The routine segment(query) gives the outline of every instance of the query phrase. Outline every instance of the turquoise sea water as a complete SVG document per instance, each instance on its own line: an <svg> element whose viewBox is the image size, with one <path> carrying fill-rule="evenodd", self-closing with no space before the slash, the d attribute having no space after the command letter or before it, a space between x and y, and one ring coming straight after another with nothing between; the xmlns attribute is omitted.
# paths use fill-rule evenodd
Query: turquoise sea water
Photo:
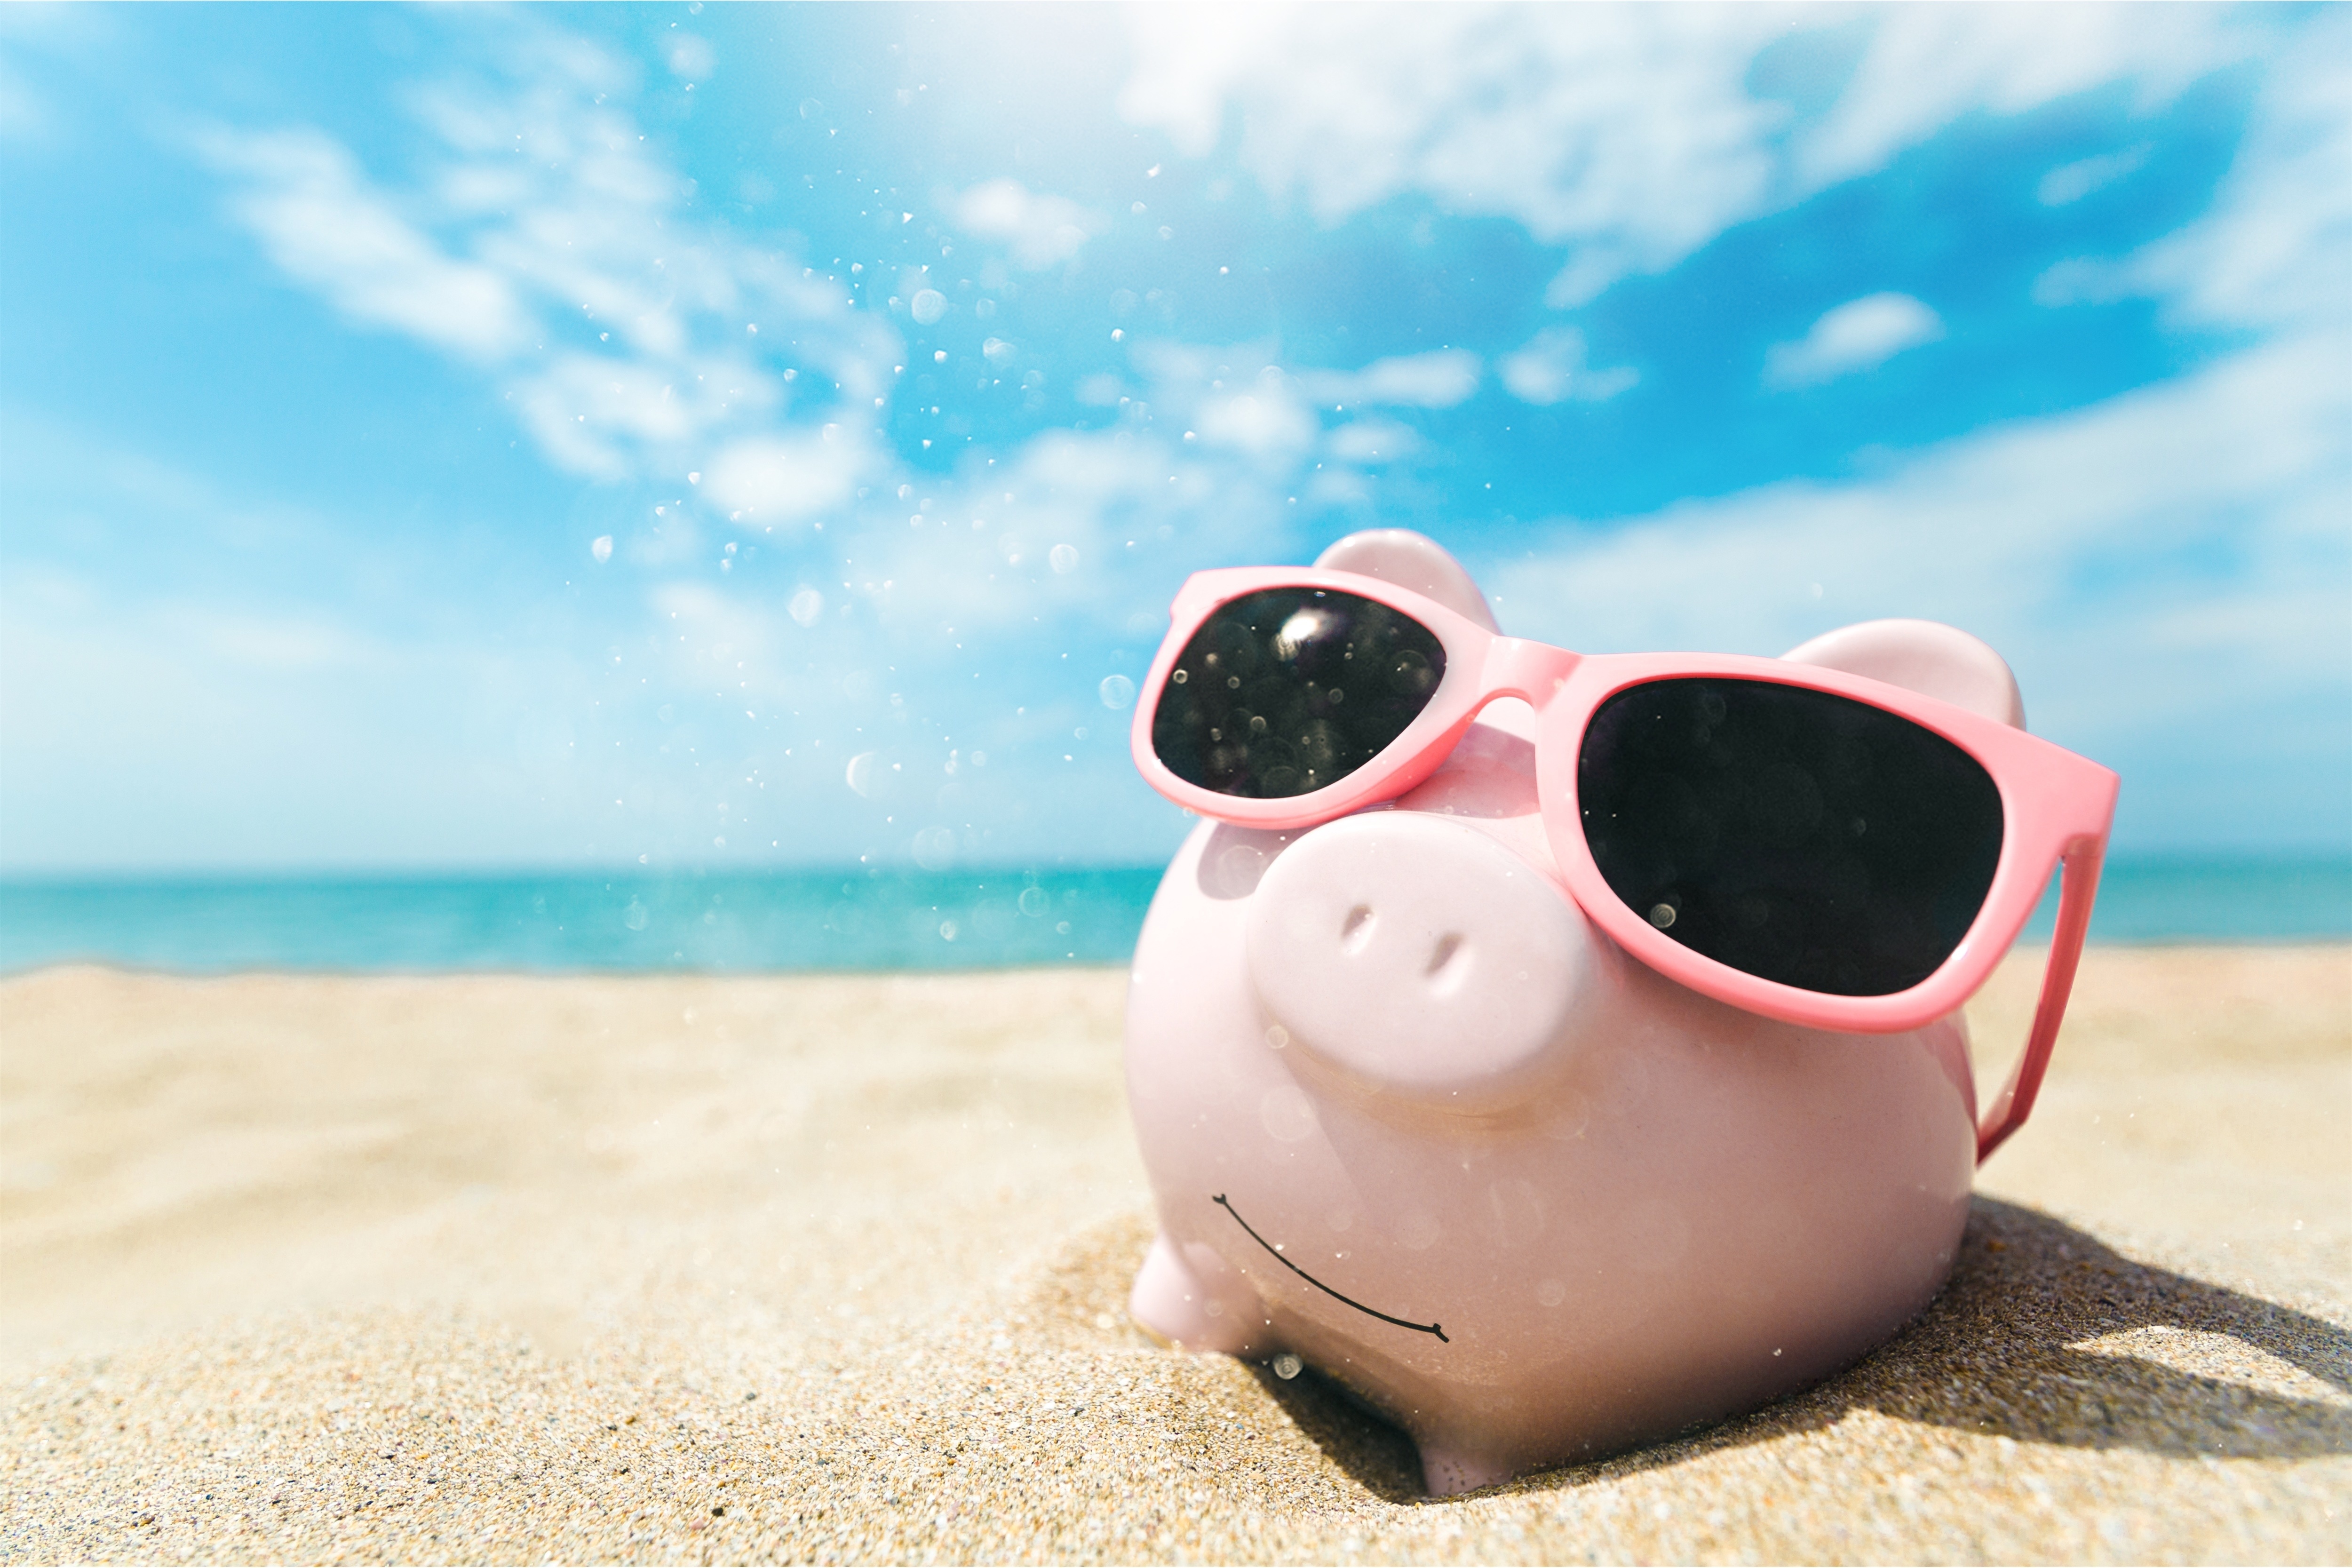
<svg viewBox="0 0 2352 1568"><path fill-rule="evenodd" d="M186 973L267 970L386 972L774 972L943 970L1123 962L1129 954L1160 871L1150 868L954 873L867 869L720 875L516 874L496 876L0 880L0 973L79 961ZM2092 938L2113 942L2302 941L2352 938L2352 858L2117 859L2107 868ZM2047 931L2055 899L2046 901L2033 929Z"/></svg>

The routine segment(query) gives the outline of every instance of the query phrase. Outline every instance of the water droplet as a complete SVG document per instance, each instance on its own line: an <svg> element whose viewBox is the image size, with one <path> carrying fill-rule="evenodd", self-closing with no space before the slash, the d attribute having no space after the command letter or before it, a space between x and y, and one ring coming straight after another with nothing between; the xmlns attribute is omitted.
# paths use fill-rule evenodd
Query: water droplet
<svg viewBox="0 0 2352 1568"><path fill-rule="evenodd" d="M1648 913L1648 918L1654 926L1662 930L1669 928L1674 924L1677 917L1675 909L1670 903L1661 902L1653 907Z"/></svg>
<svg viewBox="0 0 2352 1568"><path fill-rule="evenodd" d="M1041 917L1050 909L1050 898L1042 888L1033 886L1024 889L1017 901L1022 914L1032 917Z"/></svg>
<svg viewBox="0 0 2352 1568"><path fill-rule="evenodd" d="M804 627L813 626L823 614L824 604L823 595L814 588L804 586L795 593L787 604L788 612L793 621Z"/></svg>
<svg viewBox="0 0 2352 1568"><path fill-rule="evenodd" d="M649 913L639 900L633 898L623 913L623 924L631 931L644 931L649 922Z"/></svg>
<svg viewBox="0 0 2352 1568"><path fill-rule="evenodd" d="M945 315L948 303L943 294L935 289L924 289L916 292L910 303L911 314L917 322L927 325L936 323Z"/></svg>
<svg viewBox="0 0 2352 1568"><path fill-rule="evenodd" d="M1277 1377L1285 1381L1292 1380L1297 1377L1303 1369L1303 1363L1299 1357L1293 1353L1286 1352L1273 1358L1272 1368Z"/></svg>
<svg viewBox="0 0 2352 1568"><path fill-rule="evenodd" d="M613 552L614 542L610 534L595 538L591 546L592 556L600 564L608 562Z"/></svg>
<svg viewBox="0 0 2352 1568"><path fill-rule="evenodd" d="M1103 679L1098 687L1100 700L1105 707L1115 710L1127 709L1133 700L1135 694L1134 683L1126 676L1115 674Z"/></svg>
<svg viewBox="0 0 2352 1568"><path fill-rule="evenodd" d="M992 364L1000 367L1009 366L1018 354L1014 344L1005 340L992 336L983 341L982 351L985 359Z"/></svg>
<svg viewBox="0 0 2352 1568"><path fill-rule="evenodd" d="M857 753L847 763L845 771L846 783L856 793L872 799L877 780L875 772L878 753L872 752Z"/></svg>
<svg viewBox="0 0 2352 1568"><path fill-rule="evenodd" d="M1049 562L1055 574L1066 574L1076 569L1079 562L1078 551L1066 542L1053 547L1049 553Z"/></svg>
<svg viewBox="0 0 2352 1568"><path fill-rule="evenodd" d="M918 864L927 870L944 870L951 865L955 858L956 837L952 829L943 826L931 826L916 835L913 844L913 853Z"/></svg>

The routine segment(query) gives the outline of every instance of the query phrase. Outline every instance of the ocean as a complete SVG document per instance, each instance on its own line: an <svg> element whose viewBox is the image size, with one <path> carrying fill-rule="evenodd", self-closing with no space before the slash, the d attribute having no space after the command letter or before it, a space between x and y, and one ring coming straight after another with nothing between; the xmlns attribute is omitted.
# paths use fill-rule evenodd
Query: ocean
<svg viewBox="0 0 2352 1568"><path fill-rule="evenodd" d="M721 973L944 971L1126 961L1160 872L1155 868L940 872L865 868L699 874L524 873L494 875L22 879L0 880L0 973L76 961L194 974L252 970L328 972ZM2352 858L2116 858L2104 877L2091 939L2107 943L2301 942L2352 938ZM2030 933L2049 930L2055 897L2046 901Z"/></svg>

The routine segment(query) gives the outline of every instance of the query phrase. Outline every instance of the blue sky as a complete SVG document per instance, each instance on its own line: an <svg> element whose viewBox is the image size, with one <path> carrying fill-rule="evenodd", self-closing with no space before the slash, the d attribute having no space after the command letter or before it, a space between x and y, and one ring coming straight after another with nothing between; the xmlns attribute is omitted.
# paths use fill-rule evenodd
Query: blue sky
<svg viewBox="0 0 2352 1568"><path fill-rule="evenodd" d="M1140 673L1182 575L1217 563L1301 562L1358 527L1420 527L1473 567L1509 630L1582 648L1780 650L1837 624L1893 614L1951 620L1994 643L2017 668L2035 729L2122 772L2121 850L2352 847L2352 16L2340 9L1199 9L683 6L6 8L0 23L0 869L27 871L638 864L1150 862L1183 826L1131 773L1113 677Z"/></svg>

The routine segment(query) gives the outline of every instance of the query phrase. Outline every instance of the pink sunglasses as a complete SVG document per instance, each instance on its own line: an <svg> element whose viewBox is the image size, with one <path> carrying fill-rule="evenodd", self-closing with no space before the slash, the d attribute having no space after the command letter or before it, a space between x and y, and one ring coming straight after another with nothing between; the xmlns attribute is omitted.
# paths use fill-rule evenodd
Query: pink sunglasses
<svg viewBox="0 0 2352 1568"><path fill-rule="evenodd" d="M1904 1032L1955 1011L1986 979L2030 917L2053 868L2064 867L2055 934L2026 1052L1978 1127L1980 1161L2029 1114L2063 1013L2090 916L2119 781L2112 772L2014 727L1903 688L1825 668L1738 655L1584 655L1498 634L1423 595L1352 572L1242 567L1194 574L1174 599L1171 627L1143 683L1132 732L1133 757L1148 783L1170 800L1216 821L1268 830L1308 827L1402 795L1436 771L1485 705L1500 697L1524 699L1538 711L1537 780L1543 822L1570 895L1611 940L1658 973L1715 1000L1794 1024L1853 1032Z"/></svg>

